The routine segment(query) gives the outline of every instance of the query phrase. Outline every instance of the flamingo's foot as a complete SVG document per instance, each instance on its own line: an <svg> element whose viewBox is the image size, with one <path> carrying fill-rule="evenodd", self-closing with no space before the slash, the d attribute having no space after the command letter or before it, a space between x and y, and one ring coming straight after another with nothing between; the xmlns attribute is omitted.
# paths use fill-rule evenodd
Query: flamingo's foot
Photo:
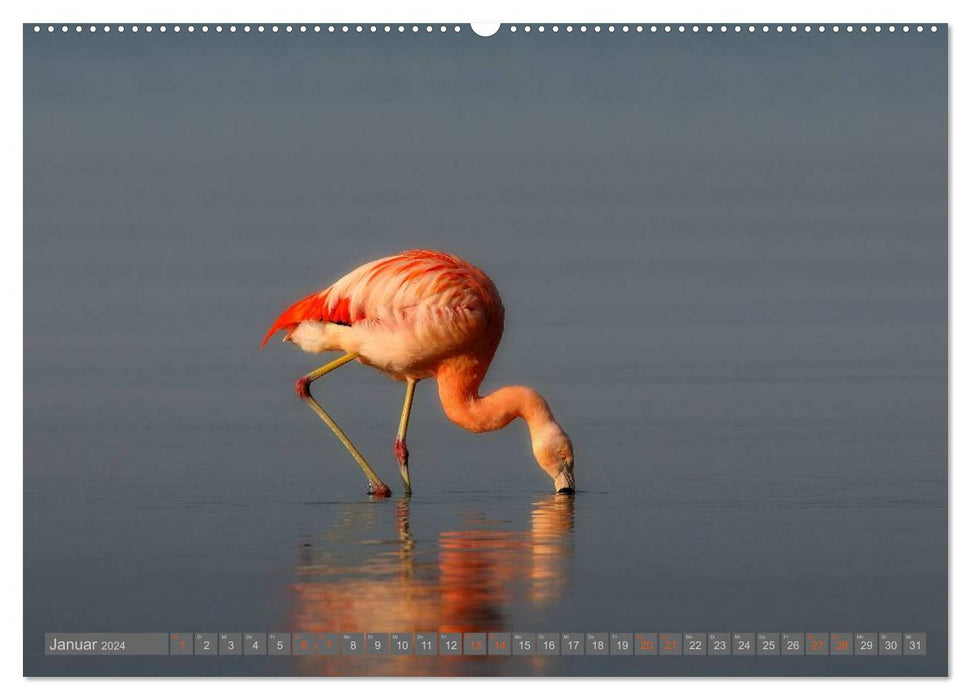
<svg viewBox="0 0 971 700"><path fill-rule="evenodd" d="M368 493L369 495L382 498L390 497L392 493L389 487L383 483L379 485L369 484Z"/></svg>

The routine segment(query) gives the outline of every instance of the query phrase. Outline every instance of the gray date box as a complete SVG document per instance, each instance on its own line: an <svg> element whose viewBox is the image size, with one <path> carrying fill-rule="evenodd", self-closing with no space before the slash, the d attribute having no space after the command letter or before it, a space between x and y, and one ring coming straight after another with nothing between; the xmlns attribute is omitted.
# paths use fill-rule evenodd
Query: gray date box
<svg viewBox="0 0 971 700"><path fill-rule="evenodd" d="M837 656L844 656L853 655L853 641L852 634L847 632L830 633L830 655Z"/></svg>
<svg viewBox="0 0 971 700"><path fill-rule="evenodd" d="M805 655L805 635L801 633L790 632L781 634L780 643L780 647L781 655L794 656Z"/></svg>
<svg viewBox="0 0 971 700"><path fill-rule="evenodd" d="M335 633L318 633L316 636L316 653L319 655L339 655L341 647L341 639L339 634Z"/></svg>
<svg viewBox="0 0 971 700"><path fill-rule="evenodd" d="M767 655L769 656L780 655L780 637L779 633L764 633L757 633L757 637L756 654L762 656Z"/></svg>
<svg viewBox="0 0 971 700"><path fill-rule="evenodd" d="M668 632L666 633L659 633L659 639L658 643L659 651L659 655L682 655L682 651L683 637L682 633L676 633Z"/></svg>
<svg viewBox="0 0 971 700"><path fill-rule="evenodd" d="M487 633L464 633L463 637L464 641L463 652L464 655L486 655L487 651Z"/></svg>
<svg viewBox="0 0 971 700"><path fill-rule="evenodd" d="M903 655L908 656L922 656L926 655L927 639L926 633L915 633L904 633L903 638Z"/></svg>
<svg viewBox="0 0 971 700"><path fill-rule="evenodd" d="M902 655L903 650L902 635L899 633L880 633L879 638L879 655Z"/></svg>
<svg viewBox="0 0 971 700"><path fill-rule="evenodd" d="M218 651L219 655L242 655L242 633L219 633L219 647Z"/></svg>
<svg viewBox="0 0 971 700"><path fill-rule="evenodd" d="M707 633L683 633L683 654L687 656L696 656L707 655Z"/></svg>
<svg viewBox="0 0 971 700"><path fill-rule="evenodd" d="M512 633L512 655L521 656L534 655L536 652L536 634L530 633L520 633Z"/></svg>
<svg viewBox="0 0 971 700"><path fill-rule="evenodd" d="M291 635L288 633L269 633L267 639L267 648L268 654L278 656L291 654Z"/></svg>
<svg viewBox="0 0 971 700"><path fill-rule="evenodd" d="M195 633L194 638L194 651L195 655L216 655L218 652L218 637L217 633Z"/></svg>
<svg viewBox="0 0 971 700"><path fill-rule="evenodd" d="M755 648L756 644L755 633L733 633L732 638L732 654L739 656L748 656L755 655Z"/></svg>
<svg viewBox="0 0 971 700"><path fill-rule="evenodd" d="M585 655L585 649L584 635L580 633L561 633L561 655L569 656L576 655Z"/></svg>
<svg viewBox="0 0 971 700"><path fill-rule="evenodd" d="M421 656L433 656L438 654L438 634L433 632L415 633L415 654Z"/></svg>
<svg viewBox="0 0 971 700"><path fill-rule="evenodd" d="M588 633L585 635L586 649L586 655L596 656L603 655L609 655L609 635L606 633Z"/></svg>
<svg viewBox="0 0 971 700"><path fill-rule="evenodd" d="M341 633L341 655L362 655L364 652L364 633Z"/></svg>
<svg viewBox="0 0 971 700"><path fill-rule="evenodd" d="M243 651L244 655L266 655L266 633L243 633Z"/></svg>
<svg viewBox="0 0 971 700"><path fill-rule="evenodd" d="M858 632L854 636L854 654L860 656L873 656L878 654L878 637L877 633Z"/></svg>
<svg viewBox="0 0 971 700"><path fill-rule="evenodd" d="M643 632L634 634L634 651L635 655L657 655L658 633L649 633Z"/></svg>
<svg viewBox="0 0 971 700"><path fill-rule="evenodd" d="M560 633L536 633L536 653L539 655L551 656L560 654L561 648Z"/></svg>
<svg viewBox="0 0 971 700"><path fill-rule="evenodd" d="M313 655L315 652L315 634L311 633L293 633L291 646L293 655Z"/></svg>
<svg viewBox="0 0 971 700"><path fill-rule="evenodd" d="M390 653L393 655L410 655L414 653L414 635L407 633L390 633Z"/></svg>
<svg viewBox="0 0 971 700"><path fill-rule="evenodd" d="M718 633L708 633L708 655L715 656L722 656L731 655L731 645L732 643L731 634L726 632Z"/></svg>
<svg viewBox="0 0 971 700"><path fill-rule="evenodd" d="M385 655L388 653L389 641L389 633L367 633L366 638L366 652L370 655Z"/></svg>
<svg viewBox="0 0 971 700"><path fill-rule="evenodd" d="M511 655L511 650L512 642L510 633L502 633L490 632L488 635L488 655Z"/></svg>
<svg viewBox="0 0 971 700"><path fill-rule="evenodd" d="M170 633L170 645L169 654L175 656L184 656L193 655L193 638L191 633Z"/></svg>
<svg viewBox="0 0 971 700"><path fill-rule="evenodd" d="M829 655L829 633L825 632L811 632L806 634L805 649L805 654L815 656Z"/></svg>
<svg viewBox="0 0 971 700"><path fill-rule="evenodd" d="M634 646L633 633L610 633L610 655L624 656L629 655L633 655L634 651Z"/></svg>
<svg viewBox="0 0 971 700"><path fill-rule="evenodd" d="M439 635L439 655L462 655L463 651L463 641L461 633L443 633Z"/></svg>

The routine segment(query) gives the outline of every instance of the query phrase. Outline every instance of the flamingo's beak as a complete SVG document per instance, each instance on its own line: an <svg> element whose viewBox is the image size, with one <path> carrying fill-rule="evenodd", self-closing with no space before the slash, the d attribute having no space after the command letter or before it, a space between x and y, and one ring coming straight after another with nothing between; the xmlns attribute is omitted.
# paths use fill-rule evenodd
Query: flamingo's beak
<svg viewBox="0 0 971 700"><path fill-rule="evenodd" d="M564 469L554 478L554 488L556 493L567 494L573 494L575 491L575 481L572 470Z"/></svg>

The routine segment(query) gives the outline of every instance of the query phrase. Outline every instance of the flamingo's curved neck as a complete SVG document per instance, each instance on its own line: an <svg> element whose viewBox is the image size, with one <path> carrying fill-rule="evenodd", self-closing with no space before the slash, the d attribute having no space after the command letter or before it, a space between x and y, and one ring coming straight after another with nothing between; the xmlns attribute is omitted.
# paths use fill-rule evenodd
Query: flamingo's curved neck
<svg viewBox="0 0 971 700"><path fill-rule="evenodd" d="M535 438L538 432L555 421L546 401L538 392L526 386L511 386L502 388L484 397L479 395L479 388L487 367L467 358L444 364L436 374L441 403L448 418L465 429L474 432L487 432L503 428L516 418L522 417L529 426L531 436Z"/></svg>

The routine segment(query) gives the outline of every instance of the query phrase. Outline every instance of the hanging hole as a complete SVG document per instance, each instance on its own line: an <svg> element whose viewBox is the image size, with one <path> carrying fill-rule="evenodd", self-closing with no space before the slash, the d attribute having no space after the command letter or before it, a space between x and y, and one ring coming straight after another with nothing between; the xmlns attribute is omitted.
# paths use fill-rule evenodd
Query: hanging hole
<svg viewBox="0 0 971 700"><path fill-rule="evenodd" d="M471 26L473 32L480 37L489 37L497 33L501 27L500 23L472 23Z"/></svg>

